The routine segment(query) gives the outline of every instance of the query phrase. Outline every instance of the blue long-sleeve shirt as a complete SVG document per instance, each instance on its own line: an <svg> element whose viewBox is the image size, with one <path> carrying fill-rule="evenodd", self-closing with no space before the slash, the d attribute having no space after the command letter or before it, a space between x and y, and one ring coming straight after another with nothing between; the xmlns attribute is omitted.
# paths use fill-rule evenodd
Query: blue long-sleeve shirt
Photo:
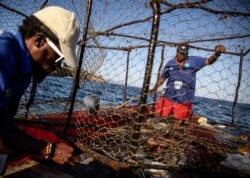
<svg viewBox="0 0 250 178"><path fill-rule="evenodd" d="M47 142L36 140L27 135L23 132L16 128L13 122L13 118L15 115L16 110L21 98L25 91L28 87L31 82L32 72L31 58L20 33L14 35L8 32L0 33L0 135L5 146L15 152L35 154L39 153L45 146Z"/></svg>
<svg viewBox="0 0 250 178"><path fill-rule="evenodd" d="M31 59L23 40L21 34L14 35L7 32L5 32L0 35L0 108L6 107L6 106L10 100L15 99L20 100L25 91L29 85L31 81Z"/></svg>
<svg viewBox="0 0 250 178"><path fill-rule="evenodd" d="M196 76L196 72L206 65L205 63L206 59L204 58L199 57L195 56L188 56L183 65L183 66L182 70L180 70L175 58L167 62L162 72L161 77L167 79L166 86L166 90L164 94L164 96L171 100L172 101L178 103L192 103L194 100L195 94Z"/></svg>

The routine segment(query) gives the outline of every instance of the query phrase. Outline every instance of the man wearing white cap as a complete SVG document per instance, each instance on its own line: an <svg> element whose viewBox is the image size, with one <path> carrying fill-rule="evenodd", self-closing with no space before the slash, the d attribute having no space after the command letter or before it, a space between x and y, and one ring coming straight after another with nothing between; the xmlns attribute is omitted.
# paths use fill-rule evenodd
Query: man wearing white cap
<svg viewBox="0 0 250 178"><path fill-rule="evenodd" d="M31 82L36 83L40 82L52 71L58 67L63 59L70 67L76 67L77 63L75 51L77 41L80 33L79 24L75 17L74 13L60 7L55 6L51 6L43 9L24 19L23 23L19 28L19 32L15 35L8 32L4 32L0 34L0 120L0 154L7 152L26 153L37 155L39 155L45 159L51 159L57 163L63 164L69 160L73 153L73 148L65 143L56 143L58 144L49 143L32 139L16 128L13 123L13 119L16 114L20 100L25 91Z"/></svg>

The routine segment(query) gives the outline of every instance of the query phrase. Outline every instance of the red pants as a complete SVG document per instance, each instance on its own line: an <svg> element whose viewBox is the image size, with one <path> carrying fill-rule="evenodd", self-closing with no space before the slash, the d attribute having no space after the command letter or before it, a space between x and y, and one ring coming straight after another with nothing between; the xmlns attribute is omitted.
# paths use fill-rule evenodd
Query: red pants
<svg viewBox="0 0 250 178"><path fill-rule="evenodd" d="M163 116L168 116L170 115L172 110L173 110L173 114L175 118L180 119L187 119L189 118L191 113L192 105L191 103L187 103L183 104L175 103L169 100L165 97L161 96L158 100L156 107L156 113Z"/></svg>

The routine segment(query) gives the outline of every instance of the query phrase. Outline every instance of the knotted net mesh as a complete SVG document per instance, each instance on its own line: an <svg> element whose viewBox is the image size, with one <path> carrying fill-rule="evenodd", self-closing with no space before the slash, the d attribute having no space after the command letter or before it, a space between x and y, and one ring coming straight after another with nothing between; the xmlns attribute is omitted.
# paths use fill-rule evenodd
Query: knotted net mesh
<svg viewBox="0 0 250 178"><path fill-rule="evenodd" d="M77 51L78 55L84 44L79 86L74 86L75 78L77 69L73 69L65 65L59 68L38 85L34 102L27 111L24 107L30 96L31 86L27 91L21 102L17 118L20 123L38 124L45 127L49 125L61 132L65 131L65 125L69 126L67 135L71 137L79 148L90 156L116 169L131 167L140 167L146 169L159 169L173 171L189 171L230 174L236 170L242 175L249 175L249 131L250 126L247 121L249 117L249 92L250 85L249 74L249 29L250 21L249 16L250 2L242 0L228 1L230 0L216 1L199 0L195 1L183 0L174 1L170 0L154 1L150 3L160 3L159 26L152 36L153 21L155 17L149 1L118 1L108 0L92 2L91 10L87 11L88 2L82 0L70 1L15 1L2 0L0 4L1 21L1 30L15 32L25 15L29 15L41 8L51 5L58 5L75 12L81 25L81 35L79 39ZM188 120L177 120L171 116L166 118L155 113L155 104L157 100L164 92L164 84L159 88L156 94L149 93L148 89L153 87L166 62L175 57L176 53L176 45L186 42L190 45L189 56L195 56L210 57L214 52L216 45L223 44L228 50L220 56L217 62L204 68L197 72L195 98L193 105L193 113ZM99 102L96 111L88 107L84 101L87 96L95 96ZM84 26L88 12L90 16L86 41L84 41ZM150 50L152 39L156 34L157 38L155 44L154 53ZM72 115L68 112L73 99L74 107ZM150 68L150 81L145 80L145 76ZM72 98L71 91L77 87L76 97ZM153 63L147 67L147 61L153 55ZM142 102L142 93L146 98L146 102Z"/></svg>

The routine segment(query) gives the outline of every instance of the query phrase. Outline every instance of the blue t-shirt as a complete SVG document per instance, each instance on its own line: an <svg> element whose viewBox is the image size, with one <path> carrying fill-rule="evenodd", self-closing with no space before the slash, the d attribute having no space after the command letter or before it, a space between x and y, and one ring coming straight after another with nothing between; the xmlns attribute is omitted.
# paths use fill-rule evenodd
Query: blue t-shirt
<svg viewBox="0 0 250 178"><path fill-rule="evenodd" d="M6 107L7 104L13 99L20 101L21 97L29 85L31 81L31 59L27 49L22 38L21 34L14 35L8 32L0 32L0 109Z"/></svg>
<svg viewBox="0 0 250 178"><path fill-rule="evenodd" d="M179 68L175 58L167 62L162 72L161 77L167 79L166 86L166 90L164 94L164 96L171 100L172 101L178 103L192 103L194 100L195 93L196 77L196 72L207 64L205 64L206 59L204 58L199 57L195 56L188 56L183 65L183 69L181 71Z"/></svg>

